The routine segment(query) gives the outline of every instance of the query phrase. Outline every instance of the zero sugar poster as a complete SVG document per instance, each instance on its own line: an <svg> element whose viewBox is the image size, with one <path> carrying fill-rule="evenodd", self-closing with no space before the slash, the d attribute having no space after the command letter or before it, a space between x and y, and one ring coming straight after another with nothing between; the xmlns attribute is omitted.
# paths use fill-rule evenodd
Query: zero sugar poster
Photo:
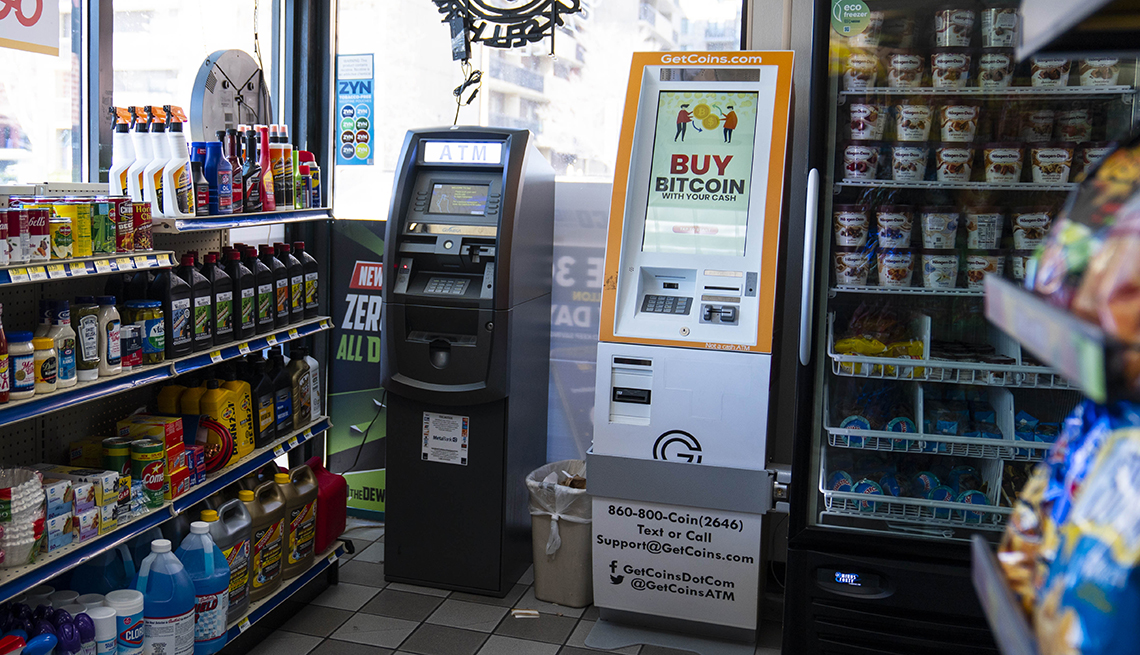
<svg viewBox="0 0 1140 655"><path fill-rule="evenodd" d="M643 246L643 252L744 256L753 151L756 132L758 92L717 92L661 91L659 95Z"/></svg>

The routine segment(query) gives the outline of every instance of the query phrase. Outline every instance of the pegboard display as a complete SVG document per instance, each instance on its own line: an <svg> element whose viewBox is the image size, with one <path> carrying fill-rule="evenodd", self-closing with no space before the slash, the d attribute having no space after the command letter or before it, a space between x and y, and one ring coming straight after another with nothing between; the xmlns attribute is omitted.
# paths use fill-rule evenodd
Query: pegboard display
<svg viewBox="0 0 1140 655"><path fill-rule="evenodd" d="M38 418L0 428L0 465L5 467L28 466L42 461L42 450L43 440L39 437L42 433L42 419Z"/></svg>
<svg viewBox="0 0 1140 655"><path fill-rule="evenodd" d="M171 234L154 234L154 248L162 250L172 250L179 256L188 251L196 251L202 254L214 251L219 251L223 245L228 245L228 231L221 230L217 231L190 232Z"/></svg>
<svg viewBox="0 0 1140 655"><path fill-rule="evenodd" d="M150 406L161 386L145 386L103 398L96 402L75 406L58 411L38 420L42 425L42 461L55 462L68 462L68 444L80 438L92 436L115 437L116 423L137 410Z"/></svg>

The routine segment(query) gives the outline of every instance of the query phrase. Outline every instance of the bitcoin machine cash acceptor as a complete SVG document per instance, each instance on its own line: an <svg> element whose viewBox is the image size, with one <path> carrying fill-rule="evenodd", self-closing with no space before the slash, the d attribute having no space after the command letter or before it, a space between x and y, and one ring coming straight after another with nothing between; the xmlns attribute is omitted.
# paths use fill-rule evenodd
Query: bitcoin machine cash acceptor
<svg viewBox="0 0 1140 655"><path fill-rule="evenodd" d="M477 127L410 130L403 144L386 231L382 324L382 383L387 392L387 475L385 579L504 597L530 563L530 522L525 475L545 462L555 174L528 131Z"/></svg>

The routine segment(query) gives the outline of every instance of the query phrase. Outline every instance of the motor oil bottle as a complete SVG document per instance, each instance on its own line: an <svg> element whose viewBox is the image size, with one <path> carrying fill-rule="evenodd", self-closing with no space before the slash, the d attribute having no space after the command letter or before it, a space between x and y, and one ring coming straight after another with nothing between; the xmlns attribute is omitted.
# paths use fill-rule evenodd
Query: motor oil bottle
<svg viewBox="0 0 1140 655"><path fill-rule="evenodd" d="M276 211L275 181L269 130L268 126L257 126L258 138L258 160L262 182L261 187L262 211Z"/></svg>
<svg viewBox="0 0 1140 655"><path fill-rule="evenodd" d="M280 352L271 352L270 356L273 368L277 372L273 377L273 383L275 403L275 409L276 431L279 438L288 434L294 430L293 382L289 371L283 362L283 357Z"/></svg>
<svg viewBox="0 0 1140 655"><path fill-rule="evenodd" d="M291 359L285 371L289 377L292 390L293 431L299 431L312 421L311 386L309 366L305 359L303 354L293 350L291 354Z"/></svg>
<svg viewBox="0 0 1140 655"><path fill-rule="evenodd" d="M171 543L165 539L156 539L151 544L151 553L141 563L133 588L144 595L144 620L145 630L143 644L143 655L190 655L194 652L195 612L196 602L194 584L181 562L171 551Z"/></svg>
<svg viewBox="0 0 1140 655"><path fill-rule="evenodd" d="M291 353L304 358L305 362L309 365L310 395L310 401L311 421L323 416L323 408L320 401L319 364L316 359L311 356L308 347L299 346L291 349Z"/></svg>
<svg viewBox="0 0 1140 655"><path fill-rule="evenodd" d="M239 487L253 491L266 482L275 480L277 474L283 471L272 461L270 461L238 481Z"/></svg>
<svg viewBox="0 0 1140 655"><path fill-rule="evenodd" d="M263 208L262 198L263 192L263 183L260 165L258 159L256 132L252 129L248 129L243 136L245 140L245 156L242 169L242 176L244 191L244 212L261 212Z"/></svg>
<svg viewBox="0 0 1140 655"><path fill-rule="evenodd" d="M182 127L187 118L179 106L163 105L167 120L167 136L170 159L164 168L162 181L163 195L163 209L167 216L177 218L187 218L195 215L195 198L194 179L187 141Z"/></svg>
<svg viewBox="0 0 1140 655"><path fill-rule="evenodd" d="M314 549L315 553L323 553L345 530L347 522L347 509L348 491L347 482L344 476L332 473L324 469L321 456L314 456L305 463L313 473L318 484L317 523L317 530Z"/></svg>
<svg viewBox="0 0 1140 655"><path fill-rule="evenodd" d="M275 478L285 495L287 540L285 549L284 578L291 578L308 569L314 559L316 534L318 518L318 482L312 470L303 464L292 469L288 474L278 474ZM288 484L282 484L283 478Z"/></svg>
<svg viewBox="0 0 1140 655"><path fill-rule="evenodd" d="M211 537L210 522L196 521L190 524L190 534L185 538L176 553L193 583L195 599L194 655L211 655L222 649L227 641L227 624L230 580L231 574L225 555ZM217 513L207 509L212 516L216 523Z"/></svg>
<svg viewBox="0 0 1140 655"><path fill-rule="evenodd" d="M232 464L240 458L239 451L237 447L241 440L237 406L237 394L223 388L217 379L208 379L206 383L206 391L202 396L200 402L200 413L208 416L227 428L234 443L233 453L226 465Z"/></svg>
<svg viewBox="0 0 1140 655"><path fill-rule="evenodd" d="M247 267L253 273L256 285L256 334L263 334L271 332L275 329L276 321L276 295L274 275L272 270L256 255L256 251L252 247L247 249L245 263Z"/></svg>
<svg viewBox="0 0 1140 655"><path fill-rule="evenodd" d="M304 298L304 271L301 263L292 253L292 248L289 244L277 243L274 247L276 257L286 268L289 281L289 291L290 323L296 323L303 320L305 307Z"/></svg>
<svg viewBox="0 0 1140 655"><path fill-rule="evenodd" d="M150 119L150 129L149 136L153 158L144 171L144 197L146 202L151 205L151 215L156 218L165 217L163 190L163 176L166 164L171 160L168 141L165 131L166 117L162 107L148 106L143 107Z"/></svg>
<svg viewBox="0 0 1140 655"><path fill-rule="evenodd" d="M209 350L214 344L212 328L212 314L213 294L211 282L198 271L194 265L195 257L191 254L183 254L181 261L181 265L176 271L177 275L190 286L191 291L193 351Z"/></svg>
<svg viewBox="0 0 1140 655"><path fill-rule="evenodd" d="M200 403L207 390L205 384L194 384L181 394L180 399L181 414L192 415L202 415L202 411Z"/></svg>
<svg viewBox="0 0 1140 655"><path fill-rule="evenodd" d="M214 346L221 346L234 341L234 325L235 321L234 300L234 289L232 280L218 262L216 253L205 254L205 262L201 272L204 277L210 282L213 294L212 311L213 316Z"/></svg>
<svg viewBox="0 0 1140 655"><path fill-rule="evenodd" d="M275 481L270 480L264 483L254 491L243 490L239 492L239 497L244 503L251 517L252 533L250 567L250 602L257 602L277 589L282 582L282 561L283 557L285 513L284 499L278 486Z"/></svg>
<svg viewBox="0 0 1140 655"><path fill-rule="evenodd" d="M318 313L318 262L309 254L305 250L305 243L301 241L295 241L292 247L293 255L301 262L304 278L304 317L308 319L316 317Z"/></svg>
<svg viewBox="0 0 1140 655"><path fill-rule="evenodd" d="M263 360L259 360L253 363L253 370L250 382L252 398L255 406L254 443L255 448L261 448L266 447L277 439L276 422L276 399L272 380L267 373L267 363Z"/></svg>
<svg viewBox="0 0 1140 655"><path fill-rule="evenodd" d="M157 412L161 414L172 415L177 415L181 413L180 399L182 394L187 390L187 387L177 384L170 384L162 388L158 395L156 403Z"/></svg>
<svg viewBox="0 0 1140 655"><path fill-rule="evenodd" d="M276 328L286 327L290 320L289 287L289 275L287 267L275 256L273 246L263 245L259 247L259 260L272 272L275 295L274 296L274 312Z"/></svg>
<svg viewBox="0 0 1140 655"><path fill-rule="evenodd" d="M147 299L161 301L164 317L164 328L166 336L166 346L165 355L167 360L185 356L192 352L193 347L191 287L179 276L170 269L163 269L156 275L147 292Z"/></svg>
<svg viewBox="0 0 1140 655"><path fill-rule="evenodd" d="M146 202L144 195L144 186L145 170L154 158L149 137L148 118L141 107L131 107L130 111L134 121L134 130L131 134L131 141L134 149L135 159L128 170L128 193L131 197L133 202Z"/></svg>
<svg viewBox="0 0 1140 655"><path fill-rule="evenodd" d="M130 134L130 114L126 108L109 107L111 116L113 136L112 151L112 163L108 173L109 183L109 195L117 197L130 195L128 184L127 172L135 160L135 156Z"/></svg>
<svg viewBox="0 0 1140 655"><path fill-rule="evenodd" d="M201 514L202 520L208 524L211 536L222 552L227 562L230 574L228 622L233 622L244 616L249 606L249 566L251 543L251 517L244 503L237 497L220 502L215 510L204 510Z"/></svg>
<svg viewBox="0 0 1140 655"><path fill-rule="evenodd" d="M241 254L236 250L230 250L226 255L226 273L232 282L234 307L233 334L235 340L244 341L253 337L256 332L256 281L253 274L241 261Z"/></svg>
<svg viewBox="0 0 1140 655"><path fill-rule="evenodd" d="M243 458L253 452L255 448L255 443L252 390L248 382L239 379L233 367L227 367L222 374L222 387L235 396L238 422L238 433L235 438L238 459Z"/></svg>

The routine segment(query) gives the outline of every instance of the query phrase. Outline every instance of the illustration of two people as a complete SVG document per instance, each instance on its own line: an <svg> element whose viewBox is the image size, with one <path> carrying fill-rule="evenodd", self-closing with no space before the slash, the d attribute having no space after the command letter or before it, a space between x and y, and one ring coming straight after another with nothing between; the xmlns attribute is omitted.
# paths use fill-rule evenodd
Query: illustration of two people
<svg viewBox="0 0 1140 655"><path fill-rule="evenodd" d="M692 113L688 111L689 104L682 104L677 117L677 130L674 139L675 143L679 137L683 143L687 130L687 126L693 119ZM729 105L727 114L722 114L724 141L726 143L731 143L732 133L738 125L738 119L733 106Z"/></svg>

